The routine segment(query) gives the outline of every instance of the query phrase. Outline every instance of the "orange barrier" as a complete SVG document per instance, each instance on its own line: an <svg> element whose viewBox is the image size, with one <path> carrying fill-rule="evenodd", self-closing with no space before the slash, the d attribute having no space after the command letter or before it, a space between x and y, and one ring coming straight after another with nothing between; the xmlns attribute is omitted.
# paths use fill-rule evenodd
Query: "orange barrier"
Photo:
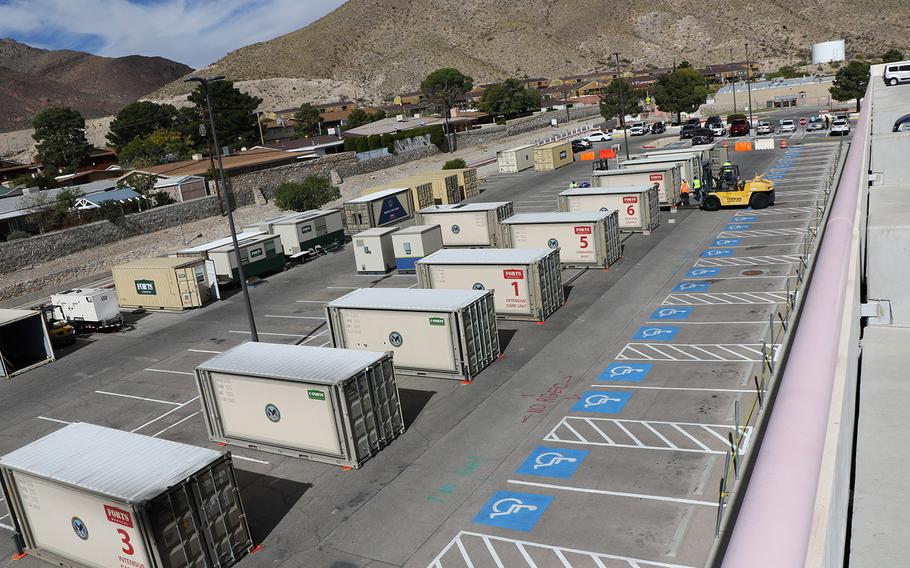
<svg viewBox="0 0 910 568"><path fill-rule="evenodd" d="M599 149L599 159L611 159L616 158L616 154L614 150L610 149Z"/></svg>
<svg viewBox="0 0 910 568"><path fill-rule="evenodd" d="M595 153L592 151L587 151L579 154L579 160L586 161L591 161L595 160Z"/></svg>
<svg viewBox="0 0 910 568"><path fill-rule="evenodd" d="M734 151L752 151L753 147L752 142L736 142L735 144Z"/></svg>
<svg viewBox="0 0 910 568"><path fill-rule="evenodd" d="M781 139L780 142L780 148L783 149L788 147L788 144L787 139Z"/></svg>

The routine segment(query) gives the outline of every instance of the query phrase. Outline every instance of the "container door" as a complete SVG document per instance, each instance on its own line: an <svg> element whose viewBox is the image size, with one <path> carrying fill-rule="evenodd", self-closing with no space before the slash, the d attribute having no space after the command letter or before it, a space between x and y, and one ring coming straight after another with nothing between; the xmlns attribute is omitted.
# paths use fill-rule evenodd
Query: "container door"
<svg viewBox="0 0 910 568"><path fill-rule="evenodd" d="M462 311L459 332L462 337L461 356L465 367L464 371L469 379L473 377L497 358L500 350L498 333L492 296L488 295L468 306Z"/></svg>
<svg viewBox="0 0 910 568"><path fill-rule="evenodd" d="M543 259L538 265L541 296L539 300L540 302L541 318L547 317L558 309L562 304L564 300L564 292L561 280L561 272L559 251L555 251Z"/></svg>
<svg viewBox="0 0 910 568"><path fill-rule="evenodd" d="M198 290L195 279L193 268L175 269L177 287L177 291L180 298L180 305L185 308L193 307L199 305L198 298Z"/></svg>
<svg viewBox="0 0 910 568"><path fill-rule="evenodd" d="M494 298L497 314L508 315L533 315L530 297L530 289L528 285L528 267L523 265L431 265L429 279L435 289L460 289L495 290Z"/></svg>
<svg viewBox="0 0 910 568"><path fill-rule="evenodd" d="M341 317L346 348L373 351L392 351L395 368L454 372L458 370L454 358L450 314L445 312L402 311L357 309L341 309Z"/></svg>

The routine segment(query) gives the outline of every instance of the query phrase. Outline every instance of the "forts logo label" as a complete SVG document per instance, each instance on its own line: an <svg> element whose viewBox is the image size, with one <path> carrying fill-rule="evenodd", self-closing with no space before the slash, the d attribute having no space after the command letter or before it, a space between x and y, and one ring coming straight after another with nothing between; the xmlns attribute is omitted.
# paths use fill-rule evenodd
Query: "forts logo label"
<svg viewBox="0 0 910 568"><path fill-rule="evenodd" d="M588 226L576 226L578 227L574 227L574 234L578 235L582 235L591 234L592 232L592 227Z"/></svg>
<svg viewBox="0 0 910 568"><path fill-rule="evenodd" d="M517 269L503 269L503 277L506 279L513 279L520 280L524 279L524 274L523 270Z"/></svg>
<svg viewBox="0 0 910 568"><path fill-rule="evenodd" d="M650 174L649 176L649 180L652 181L662 181L664 178L663 174Z"/></svg>
<svg viewBox="0 0 910 568"><path fill-rule="evenodd" d="M107 518L110 522L130 528L133 528L132 518L130 513L121 509L106 505L104 507Z"/></svg>
<svg viewBox="0 0 910 568"><path fill-rule="evenodd" d="M638 197L636 196L624 196L623 199L623 203L625 204L638 203Z"/></svg>

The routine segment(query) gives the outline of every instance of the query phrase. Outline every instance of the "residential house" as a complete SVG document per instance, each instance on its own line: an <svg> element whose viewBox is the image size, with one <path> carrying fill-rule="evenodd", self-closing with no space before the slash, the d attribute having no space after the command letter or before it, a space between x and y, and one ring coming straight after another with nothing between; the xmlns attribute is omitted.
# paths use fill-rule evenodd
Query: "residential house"
<svg viewBox="0 0 910 568"><path fill-rule="evenodd" d="M758 64L754 62L748 63L744 61L730 63L711 65L696 70L709 82L718 83L725 83L733 81L745 80L750 71L753 77L758 72L760 68Z"/></svg>
<svg viewBox="0 0 910 568"><path fill-rule="evenodd" d="M142 210L142 203L146 198L131 188L125 187L85 195L76 200L74 205L75 209L82 210L96 209L101 207L103 203L112 201L124 205L134 203L138 205L139 210Z"/></svg>
<svg viewBox="0 0 910 568"><path fill-rule="evenodd" d="M154 186L154 191L166 193L175 201L179 202L186 201L207 196L207 186L205 178L197 175L185 175L183 176L160 176Z"/></svg>
<svg viewBox="0 0 910 568"><path fill-rule="evenodd" d="M28 217L42 208L53 204L61 191L77 191L83 195L87 195L116 189L116 183L112 180L101 180L74 186L40 190L36 188L18 188L7 192L6 196L0 197L0 238L5 239L8 234L16 230L32 232L38 228L28 221Z"/></svg>
<svg viewBox="0 0 910 568"><path fill-rule="evenodd" d="M393 99L394 104L398 105L413 104L418 104L426 100L426 96L420 91L415 91L411 92L397 94Z"/></svg>
<svg viewBox="0 0 910 568"><path fill-rule="evenodd" d="M524 80L528 88L539 90L543 89L550 86L550 80L546 78L530 78Z"/></svg>
<svg viewBox="0 0 910 568"><path fill-rule="evenodd" d="M265 148L256 148L234 153L222 158L224 170L227 175L237 175L295 163L313 157L312 153L290 152ZM197 155L198 159L193 159L142 168L134 171L161 176L184 176L189 175L206 176L213 167L210 159Z"/></svg>
<svg viewBox="0 0 910 568"><path fill-rule="evenodd" d="M410 118L393 116L358 127L344 131L344 137L367 136L374 135L391 134L430 126L443 125L445 122L443 117L435 116L417 116ZM491 118L487 113L462 111L453 108L453 112L448 121L452 132L462 132L468 130L483 120L489 122Z"/></svg>
<svg viewBox="0 0 910 568"><path fill-rule="evenodd" d="M394 116L401 115L405 117L413 117L416 115L423 115L431 112L431 102L425 101L421 103L400 105L398 104L393 104L380 106L379 109L383 110L387 116Z"/></svg>
<svg viewBox="0 0 910 568"><path fill-rule="evenodd" d="M342 152L344 142L342 138L334 136L311 136L313 137L297 138L287 140L268 142L263 145L255 146L254 149L258 148L265 149L279 150L287 152L294 152L309 153L318 156L322 156Z"/></svg>

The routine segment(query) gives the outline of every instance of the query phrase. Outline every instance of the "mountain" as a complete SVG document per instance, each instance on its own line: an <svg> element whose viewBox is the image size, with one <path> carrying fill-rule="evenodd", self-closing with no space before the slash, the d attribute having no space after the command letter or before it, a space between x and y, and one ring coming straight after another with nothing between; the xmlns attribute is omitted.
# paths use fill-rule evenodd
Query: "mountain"
<svg viewBox="0 0 910 568"><path fill-rule="evenodd" d="M35 113L45 107L60 105L76 108L87 118L113 114L127 104L191 71L188 66L160 57L131 56L115 58L102 57L76 51L38 49L10 39L0 39L0 115L0 132L29 127Z"/></svg>
<svg viewBox="0 0 910 568"><path fill-rule="evenodd" d="M769 70L811 59L811 44L832 39L845 39L849 57L875 57L890 47L910 48L910 3L905 0L805 0L797 3L790 0L666 0L659 2L651 0L522 0L350 0L331 13L304 28L265 42L249 45L228 54L204 71L223 74L275 105L301 102L339 94L373 101L398 92L416 89L424 76L438 67L454 66L474 77L475 83L499 80L511 76L556 77L614 66L611 53L617 52L632 68L665 67L684 59L695 65L729 62L733 47L735 60L745 60L744 45L748 41L752 58ZM151 96L166 99L188 92L188 86L174 82Z"/></svg>

